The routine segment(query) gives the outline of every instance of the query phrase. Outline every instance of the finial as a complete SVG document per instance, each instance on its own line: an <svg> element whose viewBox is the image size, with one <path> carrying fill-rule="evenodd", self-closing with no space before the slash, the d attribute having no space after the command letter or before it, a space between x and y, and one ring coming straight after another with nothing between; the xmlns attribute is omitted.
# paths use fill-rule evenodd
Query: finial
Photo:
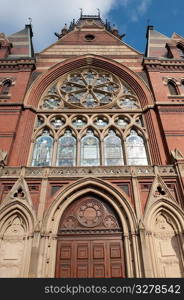
<svg viewBox="0 0 184 300"><path fill-rule="evenodd" d="M83 9L81 7L80 9L80 17L82 17L83 13Z"/></svg>
<svg viewBox="0 0 184 300"><path fill-rule="evenodd" d="M30 26L32 23L32 18L30 17L28 17L29 23Z"/></svg>
<svg viewBox="0 0 184 300"><path fill-rule="evenodd" d="M100 10L101 9L97 8L98 13L98 17L100 17Z"/></svg>

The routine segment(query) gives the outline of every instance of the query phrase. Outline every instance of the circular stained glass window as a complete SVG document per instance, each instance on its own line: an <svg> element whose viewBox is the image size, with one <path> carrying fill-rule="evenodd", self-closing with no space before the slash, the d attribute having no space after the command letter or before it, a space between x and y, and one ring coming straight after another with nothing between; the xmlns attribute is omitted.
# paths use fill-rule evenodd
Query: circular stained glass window
<svg viewBox="0 0 184 300"><path fill-rule="evenodd" d="M90 108L107 105L113 101L115 97L118 93L120 89L120 82L116 77L111 74L104 71L99 70L91 68L86 68L79 71L72 73L66 76L59 87L60 92L63 99L69 103L73 105L83 107Z"/></svg>

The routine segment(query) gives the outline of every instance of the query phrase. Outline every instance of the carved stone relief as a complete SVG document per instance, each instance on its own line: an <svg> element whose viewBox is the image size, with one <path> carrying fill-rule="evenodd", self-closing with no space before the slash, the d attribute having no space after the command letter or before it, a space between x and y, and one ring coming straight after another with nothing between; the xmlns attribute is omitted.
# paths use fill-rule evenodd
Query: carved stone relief
<svg viewBox="0 0 184 300"><path fill-rule="evenodd" d="M23 226L23 222L19 215L15 215L9 220L3 235L0 241L0 277L20 277L21 275L21 271L22 265L25 246L25 230Z"/></svg>
<svg viewBox="0 0 184 300"><path fill-rule="evenodd" d="M179 243L175 232L170 222L169 218L168 218L162 214L161 214L156 218L155 225L155 229L153 235L154 245L155 249L154 250L156 257L156 265L158 272L158 277L168 278L169 277L182 277L181 264L180 260L179 247Z"/></svg>
<svg viewBox="0 0 184 300"><path fill-rule="evenodd" d="M114 215L114 213L108 205L101 201L92 197L85 197L84 199L78 200L71 204L67 211L63 215L61 219L60 227L59 227L62 231L71 230L75 230L79 229L88 230L88 229L92 230L99 229L103 230L120 229L118 222L117 224L117 219Z"/></svg>

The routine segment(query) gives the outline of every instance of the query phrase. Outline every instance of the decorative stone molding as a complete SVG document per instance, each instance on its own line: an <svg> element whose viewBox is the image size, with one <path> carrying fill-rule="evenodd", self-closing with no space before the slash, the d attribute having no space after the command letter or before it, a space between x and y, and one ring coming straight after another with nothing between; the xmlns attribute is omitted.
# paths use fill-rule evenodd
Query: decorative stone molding
<svg viewBox="0 0 184 300"><path fill-rule="evenodd" d="M167 85L169 81L175 82L176 85L180 86L181 84L181 80L179 79L177 79L173 77L162 77L163 84L166 86Z"/></svg>
<svg viewBox="0 0 184 300"><path fill-rule="evenodd" d="M177 60L171 59L173 60L165 59L160 60L156 58L145 58L144 61L144 65L147 70L152 72L155 71L155 72L162 71L166 71L170 72L177 71L183 71L184 69L184 61L182 60Z"/></svg>
<svg viewBox="0 0 184 300"><path fill-rule="evenodd" d="M7 152L2 150L1 148L0 151L0 167L4 167L5 165L5 161L7 156Z"/></svg>
<svg viewBox="0 0 184 300"><path fill-rule="evenodd" d="M12 60L3 60L3 58L0 62L0 70L3 71L3 70L8 71L14 70L19 71L19 70L30 71L35 69L35 60L33 59L28 59L20 58L22 59Z"/></svg>
<svg viewBox="0 0 184 300"><path fill-rule="evenodd" d="M28 186L26 182L23 177L20 177L15 183L14 185L8 194L3 201L3 204L8 203L11 201L17 201L17 200L28 205L32 207L32 202L29 191Z"/></svg>
<svg viewBox="0 0 184 300"><path fill-rule="evenodd" d="M148 199L146 204L145 211L145 215L150 208L153 204L159 200L161 200L165 199L174 203L178 205L179 205L176 201L176 200L172 194L170 190L167 186L163 180L160 176L161 175L157 175L154 180L150 191Z"/></svg>
<svg viewBox="0 0 184 300"><path fill-rule="evenodd" d="M137 166L131 167L133 166L105 167L51 167L47 168L33 167L27 167L24 169L25 173L24 173L22 168L17 167L6 167L2 170L1 177L6 178L19 178L22 173L25 178L49 178L68 177L72 178L91 177L118 177L123 176L130 177L134 176L143 177L153 177L158 174L161 176L176 176L176 171L173 165L165 166L157 166L156 168L152 166Z"/></svg>
<svg viewBox="0 0 184 300"><path fill-rule="evenodd" d="M175 161L184 162L184 155L183 154L179 149L175 148L172 152L171 150L171 156L174 162Z"/></svg>

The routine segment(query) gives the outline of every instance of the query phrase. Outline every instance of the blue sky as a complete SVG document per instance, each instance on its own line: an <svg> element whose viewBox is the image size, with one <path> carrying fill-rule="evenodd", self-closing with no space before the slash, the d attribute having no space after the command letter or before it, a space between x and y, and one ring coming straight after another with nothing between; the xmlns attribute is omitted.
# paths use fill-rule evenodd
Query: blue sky
<svg viewBox="0 0 184 300"><path fill-rule="evenodd" d="M146 45L146 37L145 39L147 25L153 25L155 29L166 35L170 36L174 32L184 36L184 23L183 19L184 11L184 0L96 0L33 0L29 1L21 0L0 0L0 32L4 32L5 34L9 35L24 28L24 25L29 23L28 17L32 17L32 21L34 36L33 40L36 53L46 47L58 39L54 36L54 32L59 32L66 22L68 24L74 19L78 20L80 13L80 8L83 8L83 13L88 14L95 14L98 7L100 10L104 20L107 18L111 23L116 25L121 33L126 33L124 41L143 53Z"/></svg>

